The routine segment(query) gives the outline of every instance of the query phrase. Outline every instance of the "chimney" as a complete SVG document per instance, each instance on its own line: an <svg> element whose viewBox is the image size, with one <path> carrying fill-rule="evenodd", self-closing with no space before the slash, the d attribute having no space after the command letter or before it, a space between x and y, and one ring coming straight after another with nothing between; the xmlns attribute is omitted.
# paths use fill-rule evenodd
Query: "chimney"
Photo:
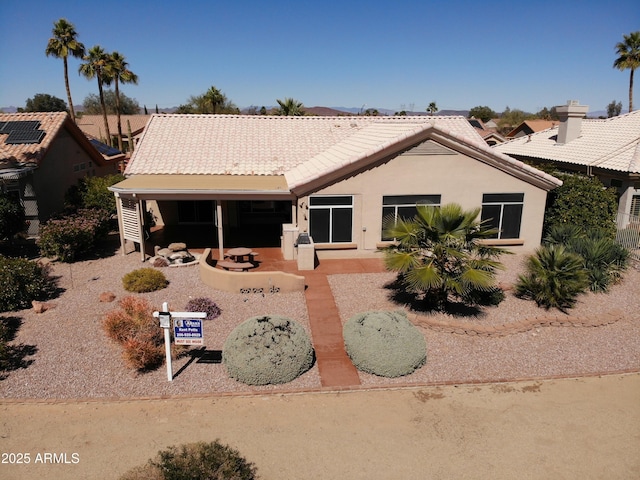
<svg viewBox="0 0 640 480"><path fill-rule="evenodd" d="M589 107L586 105L580 105L578 100L569 100L566 106L557 106L556 111L559 117L560 122L557 137L557 144L566 144L579 137L581 132L581 123L587 112Z"/></svg>

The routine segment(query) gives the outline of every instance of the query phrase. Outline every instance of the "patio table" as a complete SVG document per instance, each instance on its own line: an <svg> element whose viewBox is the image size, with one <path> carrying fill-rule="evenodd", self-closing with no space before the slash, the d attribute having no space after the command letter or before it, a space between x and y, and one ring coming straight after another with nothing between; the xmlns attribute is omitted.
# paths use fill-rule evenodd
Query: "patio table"
<svg viewBox="0 0 640 480"><path fill-rule="evenodd" d="M238 247L236 248L229 249L225 255L225 257L229 257L233 262L243 263L244 262L252 262L254 257L258 254L249 248L243 247Z"/></svg>

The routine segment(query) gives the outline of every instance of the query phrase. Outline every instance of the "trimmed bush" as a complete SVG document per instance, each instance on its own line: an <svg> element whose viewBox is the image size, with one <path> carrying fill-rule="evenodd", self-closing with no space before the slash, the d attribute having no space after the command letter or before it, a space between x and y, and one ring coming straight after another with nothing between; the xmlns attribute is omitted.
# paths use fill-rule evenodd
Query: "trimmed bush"
<svg viewBox="0 0 640 480"><path fill-rule="evenodd" d="M153 309L150 303L145 299L133 296L127 296L120 300L120 309L108 312L103 319L103 328L108 336L123 346L123 357L127 365L138 370L150 370L158 367L164 362L164 334L157 321L153 316Z"/></svg>
<svg viewBox="0 0 640 480"><path fill-rule="evenodd" d="M221 310L214 301L208 298L204 297L197 297L189 300L185 307L185 311L190 312L203 312L207 314L204 320L212 320L216 318L221 315Z"/></svg>
<svg viewBox="0 0 640 480"><path fill-rule="evenodd" d="M578 295L586 290L589 284L588 274L583 265L583 259L578 255L569 251L562 245L548 245L539 248L534 255L528 258L526 264L526 274L520 275L515 286L515 292L518 297L534 300L538 305L548 309L552 307L564 310L571 307L575 304Z"/></svg>
<svg viewBox="0 0 640 480"><path fill-rule="evenodd" d="M288 318L276 315L252 317L236 327L227 338L224 344L222 358L230 376L238 381L251 385L280 384L290 382L311 368L314 360L314 353L310 339L304 328L296 322Z"/></svg>
<svg viewBox="0 0 640 480"><path fill-rule="evenodd" d="M161 271L148 267L134 270L123 277L123 286L125 290L132 292L138 293L153 292L164 288L168 285L168 281L165 276Z"/></svg>
<svg viewBox="0 0 640 480"><path fill-rule="evenodd" d="M10 258L0 255L0 312L11 311L29 308L33 300L45 300L51 296L55 289L55 281L49 276L49 268L36 262L21 258Z"/></svg>
<svg viewBox="0 0 640 480"><path fill-rule="evenodd" d="M346 351L356 368L361 371L384 377L398 377L410 374L426 363L426 343L424 337L418 329L409 321L405 312L401 311L388 312L384 311L371 311L358 314L349 319L344 326L343 333Z"/></svg>
<svg viewBox="0 0 640 480"><path fill-rule="evenodd" d="M0 241L7 239L11 240L16 234L27 228L25 213L24 208L20 202L5 193L0 192Z"/></svg>
<svg viewBox="0 0 640 480"><path fill-rule="evenodd" d="M50 220L41 227L38 245L43 256L50 257L56 257L63 262L73 262L85 256L91 252L99 241L106 237L108 232L109 218L106 211L97 209L89 210L81 210L76 214L64 218Z"/></svg>
<svg viewBox="0 0 640 480"><path fill-rule="evenodd" d="M187 480L196 479L219 480L255 480L257 470L253 463L249 462L236 450L217 441L208 443L202 442L173 446L158 453L157 457L151 460L145 465L134 469L121 476L119 480Z"/></svg>

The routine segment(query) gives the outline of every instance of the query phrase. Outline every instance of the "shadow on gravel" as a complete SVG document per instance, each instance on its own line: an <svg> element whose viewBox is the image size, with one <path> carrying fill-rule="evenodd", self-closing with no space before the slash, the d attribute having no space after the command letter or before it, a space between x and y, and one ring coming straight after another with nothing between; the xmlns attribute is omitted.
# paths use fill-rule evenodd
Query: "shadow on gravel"
<svg viewBox="0 0 640 480"><path fill-rule="evenodd" d="M222 364L222 350L207 350L206 347L203 347L199 349L193 349L182 355L185 356L189 355L191 358L174 374L174 378L177 377L190 366L194 362L198 363L211 364Z"/></svg>
<svg viewBox="0 0 640 480"><path fill-rule="evenodd" d="M31 359L26 358L34 355L38 350L35 345L27 345L23 344L13 345L9 344L15 339L18 331L22 324L22 319L19 317L0 317L0 381L6 379L10 371L26 368L35 361Z"/></svg>

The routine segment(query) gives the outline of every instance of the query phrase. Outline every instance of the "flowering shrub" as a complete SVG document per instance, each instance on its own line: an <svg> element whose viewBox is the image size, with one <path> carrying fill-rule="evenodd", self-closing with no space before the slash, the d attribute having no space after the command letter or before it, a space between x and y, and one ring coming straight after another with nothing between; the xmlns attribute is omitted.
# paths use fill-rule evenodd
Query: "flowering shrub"
<svg viewBox="0 0 640 480"><path fill-rule="evenodd" d="M48 268L33 261L21 258L8 258L0 255L0 311L11 311L31 307L31 300L44 300L52 294L55 287L55 281L50 277Z"/></svg>
<svg viewBox="0 0 640 480"><path fill-rule="evenodd" d="M204 297L197 297L199 298L194 298L188 301L185 308L185 311L190 312L205 312L207 315L204 320L212 320L216 318L221 314L221 310L214 301L208 298Z"/></svg>
<svg viewBox="0 0 640 480"><path fill-rule="evenodd" d="M87 209L78 211L78 213L61 219L53 219L44 224L41 228L38 242L42 255L49 257L57 257L64 262L72 262L90 252L99 240L105 237L108 232L108 214L102 210L91 210Z"/></svg>

